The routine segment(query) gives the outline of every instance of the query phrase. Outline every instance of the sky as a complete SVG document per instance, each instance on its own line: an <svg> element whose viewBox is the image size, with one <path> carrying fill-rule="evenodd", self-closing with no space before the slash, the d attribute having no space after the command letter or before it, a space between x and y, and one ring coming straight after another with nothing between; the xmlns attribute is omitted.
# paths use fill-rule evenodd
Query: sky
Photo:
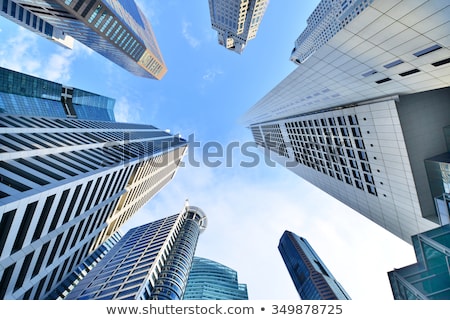
<svg viewBox="0 0 450 320"><path fill-rule="evenodd" d="M249 41L242 54L231 52L218 44L216 32L211 28L208 1L156 0L136 1L150 21L168 70L164 78L160 81L136 77L76 41L73 50L64 49L0 17L0 66L110 97L116 100L115 111L116 121L150 124L196 142L192 144L181 168L177 172L173 180L164 188L127 223L124 230L180 212L187 198L191 205L201 207L208 217L208 228L200 235L196 255L216 261L236 270L241 283L247 284L249 300L295 300L299 298L277 248L280 237L286 229L307 239L331 272L354 300L393 300L387 272L416 262L413 247L396 237L281 166L274 164L253 146L250 130L238 122L240 117L297 66L288 60L295 40L306 26L306 20L320 0L300 1L296 0L270 1L255 39Z"/></svg>

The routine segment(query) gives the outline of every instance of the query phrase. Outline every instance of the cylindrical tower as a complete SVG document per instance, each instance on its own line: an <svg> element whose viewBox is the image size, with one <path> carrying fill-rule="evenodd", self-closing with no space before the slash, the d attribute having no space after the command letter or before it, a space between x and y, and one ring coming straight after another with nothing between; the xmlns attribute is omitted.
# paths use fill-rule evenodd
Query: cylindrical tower
<svg viewBox="0 0 450 320"><path fill-rule="evenodd" d="M185 206L183 215L184 221L182 226L178 234L165 264L162 269L159 277L155 284L152 292L151 299L158 300L180 300L184 293L196 248L199 235L203 232L207 225L207 219L205 214L200 208L193 206Z"/></svg>

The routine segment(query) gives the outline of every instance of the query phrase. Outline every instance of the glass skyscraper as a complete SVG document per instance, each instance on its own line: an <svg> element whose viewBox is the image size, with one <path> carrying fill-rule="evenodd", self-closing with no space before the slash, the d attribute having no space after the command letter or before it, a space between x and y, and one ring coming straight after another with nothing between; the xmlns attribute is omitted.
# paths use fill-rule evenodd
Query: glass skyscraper
<svg viewBox="0 0 450 320"><path fill-rule="evenodd" d="M439 188L431 190L429 177L424 162L448 151L442 129L450 125L450 110L448 103L450 92L450 51L447 37L450 32L450 15L446 14L450 6L447 2L431 6L427 0L414 1L400 0L395 2L378 0L338 1L322 0L308 20L308 27L297 40L292 58L299 66L246 112L241 120L250 130L257 145L278 163L405 241L410 242L411 236L434 228L449 221L448 211L435 209L435 200Z"/></svg>
<svg viewBox="0 0 450 320"><path fill-rule="evenodd" d="M349 300L351 299L344 289L327 268L320 258L307 241L307 240L289 231L285 231L280 239L278 248L289 273L299 295L302 300Z"/></svg>
<svg viewBox="0 0 450 320"><path fill-rule="evenodd" d="M102 260L105 256L118 242L123 236L120 230L119 230L110 237L103 243L88 257L84 261L78 265L74 271L61 282L59 286L49 293L45 299L50 300L59 300L64 299L81 280Z"/></svg>
<svg viewBox="0 0 450 320"><path fill-rule="evenodd" d="M187 149L187 144L185 140L150 125L113 122L110 111L112 100L75 89L62 92L60 85L25 76L2 71L0 104L0 173L0 299L43 299L51 292L103 243L173 178ZM86 110L93 106L93 119L88 119L91 113ZM14 83L18 78L29 84Z"/></svg>
<svg viewBox="0 0 450 320"><path fill-rule="evenodd" d="M136 4L134 0L56 0L0 0L1 10L1 15L39 34L70 47L74 39L82 43L135 75L159 80L165 75L167 69L162 56L150 23Z"/></svg>
<svg viewBox="0 0 450 320"><path fill-rule="evenodd" d="M180 300L183 295L200 233L207 227L207 217L200 208L188 205L187 201L180 213L134 228L128 231L119 242L92 271L87 274L67 297L67 299L92 300L100 299L105 300L145 300L149 299L158 300Z"/></svg>
<svg viewBox="0 0 450 320"><path fill-rule="evenodd" d="M248 300L247 286L238 282L238 276L236 271L224 265L206 258L198 257L194 257L192 268L190 272L183 300Z"/></svg>
<svg viewBox="0 0 450 320"><path fill-rule="evenodd" d="M213 30L217 31L219 44L230 50L238 53L242 53L248 41L256 37L257 32L267 7L269 0L209 0L209 6L211 19L211 23Z"/></svg>
<svg viewBox="0 0 450 320"><path fill-rule="evenodd" d="M394 299L399 300L450 300L450 226L448 224L411 237L418 263L388 272L388 275L392 290Z"/></svg>
<svg viewBox="0 0 450 320"><path fill-rule="evenodd" d="M35 116L79 119L109 121L115 122L114 111L115 100L113 99L89 92L22 73L0 67L0 114L5 114L21 116Z"/></svg>

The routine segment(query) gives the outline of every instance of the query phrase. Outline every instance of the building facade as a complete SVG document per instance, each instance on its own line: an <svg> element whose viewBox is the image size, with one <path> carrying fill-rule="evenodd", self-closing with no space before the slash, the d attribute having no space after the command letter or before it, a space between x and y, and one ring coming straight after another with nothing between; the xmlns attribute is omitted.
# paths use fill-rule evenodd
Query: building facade
<svg viewBox="0 0 450 320"><path fill-rule="evenodd" d="M92 271L87 274L67 297L67 299L92 300L100 299L105 300L180 300L183 296L199 236L207 226L207 217L199 207L190 206L187 202L180 213L134 228L128 231L119 242Z"/></svg>
<svg viewBox="0 0 450 320"><path fill-rule="evenodd" d="M121 231L119 230L110 237L103 243L88 257L81 263L77 266L75 270L62 281L57 288L56 288L45 297L46 300L64 300L67 296L73 289L105 256L119 241L123 235Z"/></svg>
<svg viewBox="0 0 450 320"><path fill-rule="evenodd" d="M0 4L1 8L0 15L31 31L68 49L72 49L73 47L74 40L71 36L66 35L60 30L31 12L20 6L16 2L9 0L0 0Z"/></svg>
<svg viewBox="0 0 450 320"><path fill-rule="evenodd" d="M150 23L133 0L92 0L88 1L80 0L47 0L43 1L31 0L1 0L1 15L35 32L70 48L74 39L82 43L128 71L138 76L160 80L168 72Z"/></svg>
<svg viewBox="0 0 450 320"><path fill-rule="evenodd" d="M115 100L111 98L92 93L76 88L71 87L15 71L0 67L0 114L6 114L20 116L34 116L78 119L108 121L115 122L114 109Z"/></svg>
<svg viewBox="0 0 450 320"><path fill-rule="evenodd" d="M237 53L242 53L248 41L255 38L260 24L267 7L269 0L209 0L209 5L212 29L218 32L218 43L228 49Z"/></svg>
<svg viewBox="0 0 450 320"><path fill-rule="evenodd" d="M349 1L331 1L323 0L310 18L307 29L299 38L295 51L298 67L243 115L242 123L249 127L256 143L273 159L306 180L407 242L411 242L411 236L436 227L449 219L437 212L424 161L447 151L443 128L450 124L450 109L447 104L450 84L449 15L450 3L433 4L428 1ZM337 27L332 27L336 22L336 8L339 4L340 19L346 17Z"/></svg>
<svg viewBox="0 0 450 320"><path fill-rule="evenodd" d="M87 112L92 100L96 101L93 110L94 117L108 117L110 99L88 94L85 102L74 103L76 94L83 101L83 92L74 89L72 97L72 108L76 114L66 113L61 93L61 85L46 87L50 92L31 93L23 96L10 92L18 89L6 89L0 95L0 206L0 299L43 299L51 292L88 257L173 178L187 148L187 141L150 125L119 123L109 120L105 121L77 118L83 109ZM105 102L103 108L98 107L99 101ZM56 117L54 112L59 112L60 117ZM36 90L44 88L38 85ZM25 115L29 110L32 115Z"/></svg>
<svg viewBox="0 0 450 320"><path fill-rule="evenodd" d="M236 271L224 265L206 258L194 257L192 268L188 279L185 294L184 292L183 300L248 300L247 284L238 283L238 276Z"/></svg>
<svg viewBox="0 0 450 320"><path fill-rule="evenodd" d="M418 263L388 272L388 275L392 290L394 299L399 300L450 300L450 226L448 224L411 237Z"/></svg>
<svg viewBox="0 0 450 320"><path fill-rule="evenodd" d="M349 300L351 299L344 289L327 268L320 258L307 241L307 240L289 231L285 231L280 239L278 248L288 271L299 295L302 300Z"/></svg>

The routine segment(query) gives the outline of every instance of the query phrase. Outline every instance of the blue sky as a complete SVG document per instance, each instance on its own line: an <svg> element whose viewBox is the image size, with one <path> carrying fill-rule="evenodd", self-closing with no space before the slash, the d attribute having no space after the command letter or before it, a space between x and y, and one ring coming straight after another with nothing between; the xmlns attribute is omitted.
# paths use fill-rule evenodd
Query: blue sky
<svg viewBox="0 0 450 320"><path fill-rule="evenodd" d="M207 167L201 159L204 147L221 144L224 150L232 143L242 145L253 140L249 130L237 122L240 116L292 71L296 66L288 60L296 38L306 26L306 19L320 1L270 1L256 38L250 41L241 56L218 45L216 33L210 28L208 1L155 0L137 1L151 22L168 70L166 76L160 81L135 77L77 42L73 51L64 49L21 28L3 18L0 19L0 66L41 77L114 98L116 102L115 112L118 121L152 124L187 138L192 134L201 146L190 150L191 155L202 164L195 168L188 163L178 171L174 179L141 210L128 224L126 229L178 212L188 197L190 204L203 208L209 219L208 229L200 236L196 254L224 264L238 271L240 282L248 284L249 299L279 300L299 299L277 249L279 239L285 229L307 238L329 269L354 300L393 300L386 272L416 262L412 247L282 167L267 165L261 152L251 149L261 162L250 169L239 164L253 160L234 147L227 167L225 155L210 160L223 162L216 168Z"/></svg>

